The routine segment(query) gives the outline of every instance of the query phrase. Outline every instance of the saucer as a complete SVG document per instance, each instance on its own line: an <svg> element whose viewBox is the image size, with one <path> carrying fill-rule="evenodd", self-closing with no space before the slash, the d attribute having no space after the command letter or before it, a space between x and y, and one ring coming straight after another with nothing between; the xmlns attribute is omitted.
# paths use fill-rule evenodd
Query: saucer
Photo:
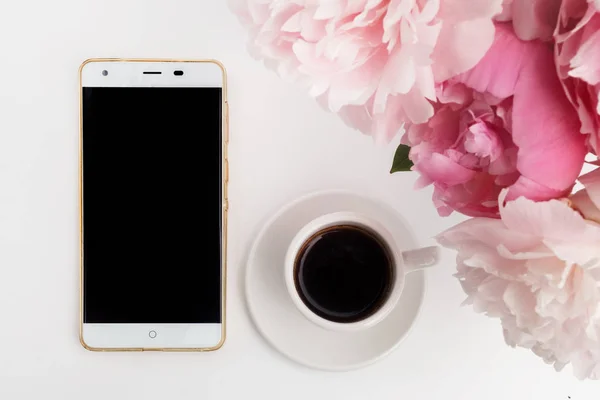
<svg viewBox="0 0 600 400"><path fill-rule="evenodd" d="M364 214L379 221L391 232L402 250L418 247L413 234L398 213L389 206L378 201L355 194L341 191L329 191L307 195L283 207L268 220L258 234L250 250L246 268L245 285L247 304L252 319L257 329L271 346L295 362L316 369L332 371L345 371L364 367L381 359L392 352L408 334L416 319L422 304L425 288L424 271L416 271L407 275L404 290L397 305L384 320L367 329L355 332L338 332L324 329L305 318L294 305L287 291L284 279L284 260L288 246L299 229L312 220L324 214L342 211L350 211Z"/></svg>

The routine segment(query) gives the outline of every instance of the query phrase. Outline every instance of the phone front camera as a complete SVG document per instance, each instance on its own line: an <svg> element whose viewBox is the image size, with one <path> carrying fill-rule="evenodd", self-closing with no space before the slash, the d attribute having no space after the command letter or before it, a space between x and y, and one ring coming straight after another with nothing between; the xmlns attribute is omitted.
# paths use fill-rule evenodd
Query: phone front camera
<svg viewBox="0 0 600 400"><path fill-rule="evenodd" d="M175 76L181 76L185 73L183 71L179 70L175 70L174 73Z"/></svg>
<svg viewBox="0 0 600 400"><path fill-rule="evenodd" d="M108 75L108 71L107 70L103 70L102 73L103 76L107 76Z"/></svg>

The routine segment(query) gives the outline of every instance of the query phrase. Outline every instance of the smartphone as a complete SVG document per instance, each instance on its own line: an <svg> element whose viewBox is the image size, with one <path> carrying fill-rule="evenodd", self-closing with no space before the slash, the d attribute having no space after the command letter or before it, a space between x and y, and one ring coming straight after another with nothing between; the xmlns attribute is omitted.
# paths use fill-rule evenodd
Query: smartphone
<svg viewBox="0 0 600 400"><path fill-rule="evenodd" d="M225 340L225 286L228 164L227 159L227 120L226 75L223 66L214 61L128 60L96 59L84 62L80 68L80 195L81 315L80 340L85 349L103 351L207 351L219 349Z"/></svg>

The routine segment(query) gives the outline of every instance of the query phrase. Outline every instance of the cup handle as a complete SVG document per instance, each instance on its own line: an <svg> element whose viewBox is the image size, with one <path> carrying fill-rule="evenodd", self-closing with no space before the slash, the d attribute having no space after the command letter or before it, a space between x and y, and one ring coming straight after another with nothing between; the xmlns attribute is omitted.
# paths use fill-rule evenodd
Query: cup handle
<svg viewBox="0 0 600 400"><path fill-rule="evenodd" d="M402 252L402 256L405 266L407 272L410 272L433 266L437 264L439 260L439 246L429 246L431 247L426 247Z"/></svg>

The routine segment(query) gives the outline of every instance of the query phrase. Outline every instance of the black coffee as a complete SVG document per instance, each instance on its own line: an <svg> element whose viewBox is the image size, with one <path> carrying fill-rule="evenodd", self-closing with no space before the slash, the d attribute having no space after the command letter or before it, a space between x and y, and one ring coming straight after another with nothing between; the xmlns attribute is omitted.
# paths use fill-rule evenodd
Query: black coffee
<svg viewBox="0 0 600 400"><path fill-rule="evenodd" d="M393 280L393 267L387 246L374 234L364 228L348 225L344 225L323 229L307 240L297 255L294 271L296 289L306 306L316 314L321 317L334 322L347 323L355 322L365 319L377 311L387 299Z"/></svg>

